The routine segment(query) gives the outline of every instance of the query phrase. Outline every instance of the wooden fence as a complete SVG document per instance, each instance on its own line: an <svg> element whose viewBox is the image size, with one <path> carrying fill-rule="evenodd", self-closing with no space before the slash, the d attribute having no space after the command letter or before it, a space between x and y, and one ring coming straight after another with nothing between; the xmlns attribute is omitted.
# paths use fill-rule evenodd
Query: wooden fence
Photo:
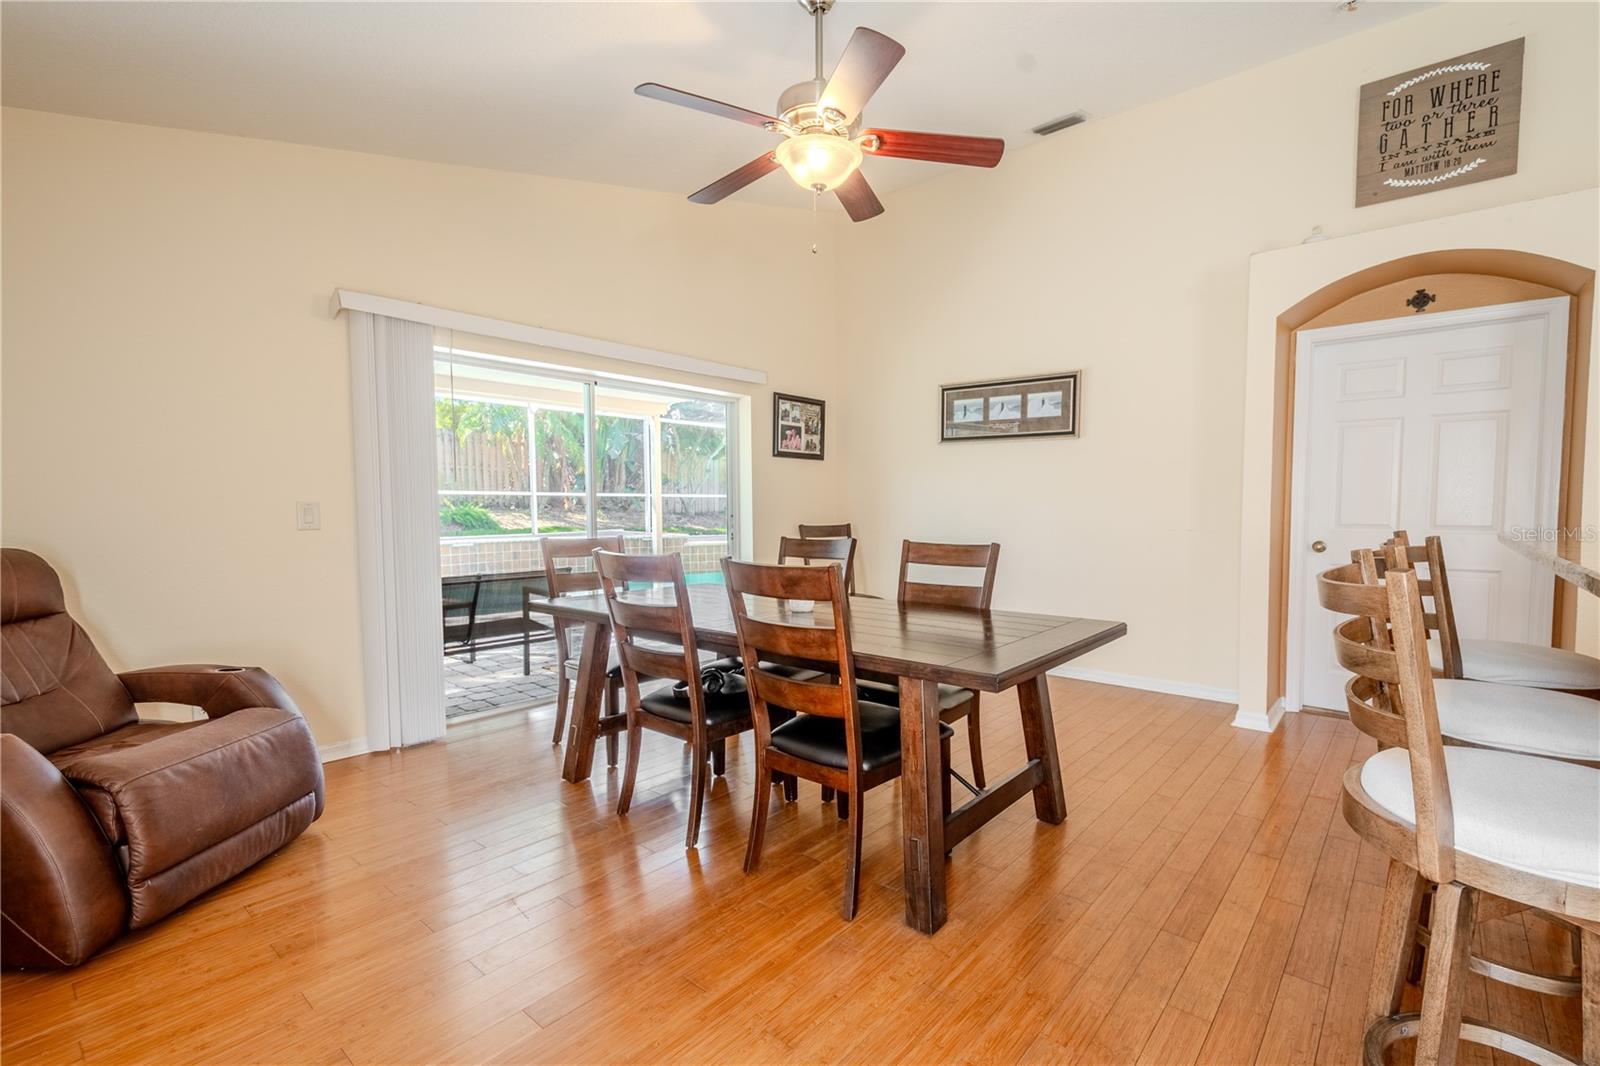
<svg viewBox="0 0 1600 1066"><path fill-rule="evenodd" d="M512 456L507 440L478 433L468 433L458 440L449 428L436 429L436 449L439 486L464 491L500 492L526 492L530 489L525 456Z"/></svg>
<svg viewBox="0 0 1600 1066"><path fill-rule="evenodd" d="M456 490L466 492L526 492L530 490L526 456L512 445L521 444L502 437L473 432L466 434L458 440L452 430L440 427L436 432L438 484L443 491ZM698 471L691 477L666 455L663 465L674 484L676 492L696 494L717 494L726 492L724 479L717 468Z"/></svg>

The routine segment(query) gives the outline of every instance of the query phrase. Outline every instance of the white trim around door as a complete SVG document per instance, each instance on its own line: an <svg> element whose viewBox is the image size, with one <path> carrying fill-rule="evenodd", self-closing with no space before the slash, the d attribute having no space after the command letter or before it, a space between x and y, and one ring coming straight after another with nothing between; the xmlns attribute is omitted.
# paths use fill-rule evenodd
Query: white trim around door
<svg viewBox="0 0 1600 1066"><path fill-rule="evenodd" d="M1313 562L1303 549L1313 532L1308 526L1306 485L1313 398L1313 362L1315 350L1348 342L1382 338L1400 338L1490 323L1542 322L1544 327L1538 398L1536 459L1531 514L1496 516L1501 525L1526 523L1551 528L1558 523L1560 499L1560 468L1565 405L1570 297L1562 297L1299 331L1294 342L1294 405L1290 483L1290 529L1287 547L1289 566L1283 709L1297 712L1304 704L1304 660L1307 639L1329 639L1327 634L1306 633L1307 584ZM1549 618L1553 610L1553 581L1536 583L1529 605L1532 616ZM1338 565L1347 559L1318 555L1314 564L1325 567ZM1403 490L1397 480L1393 490L1397 500ZM1358 371L1365 364L1353 364L1349 369ZM1420 540L1421 531L1412 529L1413 536Z"/></svg>

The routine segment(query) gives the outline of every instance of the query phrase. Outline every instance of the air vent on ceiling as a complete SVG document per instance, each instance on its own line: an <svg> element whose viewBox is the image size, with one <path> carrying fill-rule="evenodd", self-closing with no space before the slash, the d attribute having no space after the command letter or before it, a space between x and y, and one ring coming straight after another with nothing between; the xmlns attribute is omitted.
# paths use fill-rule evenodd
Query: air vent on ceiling
<svg viewBox="0 0 1600 1066"><path fill-rule="evenodd" d="M1083 123L1087 120L1087 114L1080 110L1032 128L1033 133L1042 136L1052 134L1061 130Z"/></svg>

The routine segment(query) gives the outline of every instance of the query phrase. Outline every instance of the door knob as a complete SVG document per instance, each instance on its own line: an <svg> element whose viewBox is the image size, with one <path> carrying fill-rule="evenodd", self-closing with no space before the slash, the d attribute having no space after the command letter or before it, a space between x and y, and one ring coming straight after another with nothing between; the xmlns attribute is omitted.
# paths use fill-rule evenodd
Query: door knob
<svg viewBox="0 0 1600 1066"><path fill-rule="evenodd" d="M1316 553L1322 553L1326 551L1327 546L1325 542L1321 540L1316 540L1311 545L1311 550Z"/></svg>

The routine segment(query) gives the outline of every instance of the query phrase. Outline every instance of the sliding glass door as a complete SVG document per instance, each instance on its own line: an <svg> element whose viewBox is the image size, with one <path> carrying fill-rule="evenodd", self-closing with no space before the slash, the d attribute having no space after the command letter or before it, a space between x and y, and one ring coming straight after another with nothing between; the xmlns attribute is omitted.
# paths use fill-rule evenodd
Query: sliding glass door
<svg viewBox="0 0 1600 1066"><path fill-rule="evenodd" d="M733 551L730 403L719 399L692 398L666 390L645 390L599 385L595 388L594 451L597 481L595 530L623 533L629 551L679 554L689 581L720 581L720 560Z"/></svg>
<svg viewBox="0 0 1600 1066"><path fill-rule="evenodd" d="M693 573L712 571L735 544L733 483L736 447L732 400L652 385L621 385L587 379L577 370L569 377L523 369L514 362L445 348L436 364L437 442L440 532L445 574L489 571L497 566L537 563L540 536L622 534L631 552L680 552Z"/></svg>
<svg viewBox="0 0 1600 1066"><path fill-rule="evenodd" d="M526 588L545 589L541 545L544 538L620 534L627 552L680 554L691 582L721 581L720 562L735 546L733 480L735 469L732 400L683 390L596 380L594 375L463 349L447 339L436 347L436 456L448 713L452 716L552 700L557 670L547 628L540 621L525 625L521 607Z"/></svg>

